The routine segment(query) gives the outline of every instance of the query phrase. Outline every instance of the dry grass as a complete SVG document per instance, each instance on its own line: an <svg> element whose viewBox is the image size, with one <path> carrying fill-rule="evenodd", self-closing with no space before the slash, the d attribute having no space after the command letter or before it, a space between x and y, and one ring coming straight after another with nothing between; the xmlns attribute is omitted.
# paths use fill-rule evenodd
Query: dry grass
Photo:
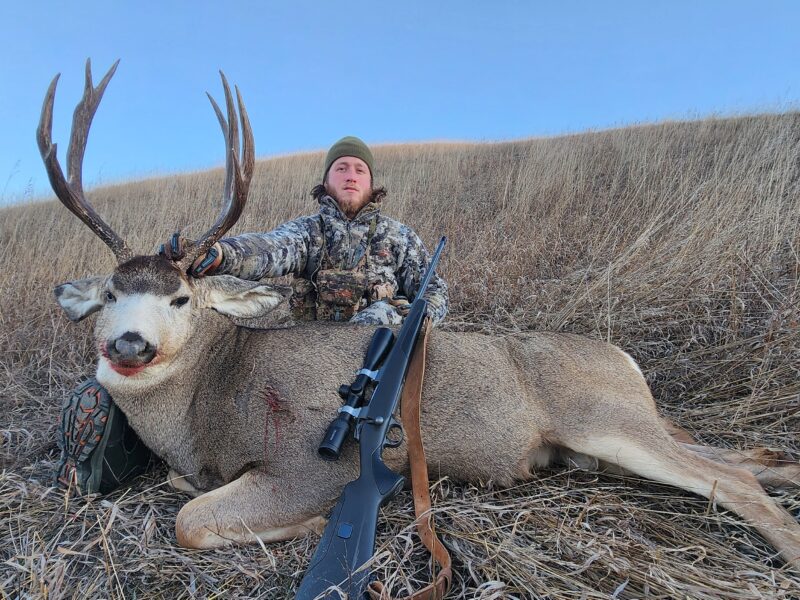
<svg viewBox="0 0 800 600"><path fill-rule="evenodd" d="M666 124L557 138L498 144L419 145L379 148L380 178L390 191L386 212L412 225L430 246L442 233L451 239L441 268L451 285L450 329L505 331L543 329L577 332L619 344L638 359L664 412L705 442L733 448L770 445L800 456L800 284L800 113ZM313 548L313 540L200 552L176 547L173 520L185 497L162 487L163 471L141 479L104 499L68 500L48 482L56 451L53 432L61 397L93 366L89 324L71 327L50 298L52 285L113 267L112 254L61 206L48 202L0 210L0 254L6 267L0 275L0 462L0 587L7 598L210 598L231 597L282 598L298 583ZM735 517L681 491L633 479L578 472L551 472L511 490L474 488L443 480L434 485L438 527L455 558L454 598L787 598L800 596L800 582L756 533ZM196 234L213 221L221 186L220 171L105 187L89 194L96 207L133 247L148 252L178 227ZM307 192L318 177L322 155L303 155L259 163L247 213L234 231L263 230L314 208ZM410 497L406 492L386 510L380 536L379 573L399 592L428 576L426 558L410 531ZM778 495L776 499L800 517L799 492Z"/></svg>

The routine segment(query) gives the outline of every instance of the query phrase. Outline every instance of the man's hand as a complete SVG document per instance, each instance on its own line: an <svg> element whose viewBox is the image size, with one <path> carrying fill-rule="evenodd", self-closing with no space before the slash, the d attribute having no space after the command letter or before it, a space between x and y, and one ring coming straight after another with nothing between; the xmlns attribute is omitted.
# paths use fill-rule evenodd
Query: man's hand
<svg viewBox="0 0 800 600"><path fill-rule="evenodd" d="M187 272L190 275L197 278L212 274L222 261L223 254L221 245L217 242L205 253L197 257ZM172 261L180 261L186 254L186 250L191 248L195 242L182 236L178 231L171 236L168 244L161 244L157 253Z"/></svg>
<svg viewBox="0 0 800 600"><path fill-rule="evenodd" d="M212 274L222 262L223 254L221 245L217 242L204 254L198 257L193 263L189 270L190 275L197 278Z"/></svg>
<svg viewBox="0 0 800 600"><path fill-rule="evenodd" d="M388 300L388 301L397 311L401 316L406 317L410 310L411 304L405 296L400 295L396 295Z"/></svg>
<svg viewBox="0 0 800 600"><path fill-rule="evenodd" d="M170 238L168 244L161 244L158 250L158 254L163 256L173 262L182 259L185 255L185 248L192 245L193 241L182 236L179 232L175 232Z"/></svg>

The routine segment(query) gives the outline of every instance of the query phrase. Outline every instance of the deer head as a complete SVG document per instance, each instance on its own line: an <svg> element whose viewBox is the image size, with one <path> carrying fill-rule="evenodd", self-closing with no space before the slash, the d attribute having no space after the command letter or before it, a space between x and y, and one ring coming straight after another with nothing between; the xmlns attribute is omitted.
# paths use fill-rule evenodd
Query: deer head
<svg viewBox="0 0 800 600"><path fill-rule="evenodd" d="M141 382L162 379L193 333L198 310L213 309L228 316L245 317L260 316L275 307L284 297L272 287L227 276L194 279L186 275L187 268L235 224L245 205L255 160L253 135L240 92L235 87L243 140L240 150L235 104L225 76L220 72L225 95L227 119L209 94L225 139L226 167L222 211L213 226L188 248L180 260L172 261L160 255L135 255L121 237L99 216L86 199L82 184L82 164L90 125L106 87L117 68L118 60L95 88L92 83L91 64L87 59L84 95L75 110L67 157L67 179L61 169L52 140L52 114L58 75L53 79L46 94L37 135L38 144L52 187L60 201L109 246L119 262L113 273L65 283L54 288L56 299L71 320L78 321L95 312L101 311L94 331L100 358L97 374L107 380L136 379Z"/></svg>

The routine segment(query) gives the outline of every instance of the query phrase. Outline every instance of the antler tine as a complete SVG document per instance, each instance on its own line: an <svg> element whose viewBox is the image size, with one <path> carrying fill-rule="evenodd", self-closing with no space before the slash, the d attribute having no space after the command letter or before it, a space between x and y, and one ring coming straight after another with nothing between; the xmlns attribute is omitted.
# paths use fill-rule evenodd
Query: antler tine
<svg viewBox="0 0 800 600"><path fill-rule="evenodd" d="M60 75L56 75L52 81L45 96L39 125L37 129L37 140L41 155L52 187L57 197L68 209L85 223L113 252L120 263L132 258L133 254L126 244L96 212L86 199L82 187L82 164L90 125L107 85L117 68L119 60L114 63L97 87L93 87L91 73L91 63L87 58L84 95L74 110L72 128L67 155L69 180L66 179L57 157L57 144L52 143L52 126L54 101L57 83Z"/></svg>
<svg viewBox="0 0 800 600"><path fill-rule="evenodd" d="M223 200L230 198L232 194L232 188L234 181L232 165L232 150L238 147L230 144L229 135L229 127L228 122L231 116L231 105L227 102L229 95L229 89L224 85L226 93L226 102L227 118L223 114L219 106L210 94L211 93L205 92L212 105L223 133L226 144L225 160L226 174L223 190ZM226 207L222 207L224 213Z"/></svg>
<svg viewBox="0 0 800 600"><path fill-rule="evenodd" d="M249 191L249 185L254 170L255 160L255 154L254 139L250 123L249 117L242 99L238 86L235 86L236 93L242 127L243 136L242 161L246 178L246 192Z"/></svg>
<svg viewBox="0 0 800 600"><path fill-rule="evenodd" d="M239 89L235 87L240 119L243 142L240 150L236 108L225 74L220 71L226 102L227 119L222 113L221 109L209 94L208 96L215 111L226 142L226 174L223 195L223 207L219 216L213 225L179 263L181 269L185 270L199 256L206 252L234 225L241 215L246 202L255 162L254 140L250 123Z"/></svg>

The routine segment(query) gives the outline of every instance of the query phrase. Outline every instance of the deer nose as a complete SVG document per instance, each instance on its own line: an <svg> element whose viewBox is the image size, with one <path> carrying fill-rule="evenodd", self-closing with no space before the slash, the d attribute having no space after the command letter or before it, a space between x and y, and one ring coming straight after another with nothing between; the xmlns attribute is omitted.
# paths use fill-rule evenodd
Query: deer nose
<svg viewBox="0 0 800 600"><path fill-rule="evenodd" d="M145 363L150 362L154 357L156 352L155 348L138 333L134 332L126 332L114 341L113 346L113 353L118 360L134 360Z"/></svg>

